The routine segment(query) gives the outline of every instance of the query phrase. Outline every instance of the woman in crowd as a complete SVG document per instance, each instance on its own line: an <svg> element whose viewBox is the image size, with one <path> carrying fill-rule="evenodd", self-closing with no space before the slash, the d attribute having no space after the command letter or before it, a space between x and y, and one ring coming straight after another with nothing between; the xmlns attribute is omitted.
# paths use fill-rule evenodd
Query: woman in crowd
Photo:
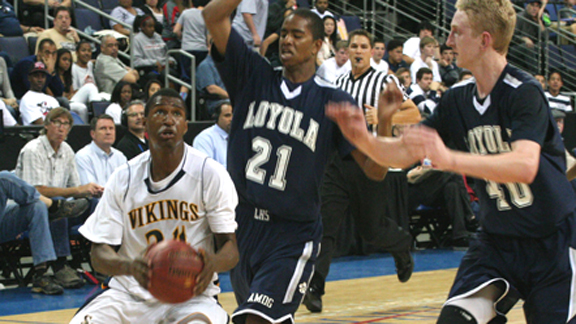
<svg viewBox="0 0 576 324"><path fill-rule="evenodd" d="M139 8L135 8L132 6L133 2L132 0L119 0L119 6L115 7L111 12L111 16L131 26L133 25L136 16L141 16L145 13ZM126 28L123 26L111 20L110 25L114 30L124 35L129 36L130 34L130 28Z"/></svg>
<svg viewBox="0 0 576 324"><path fill-rule="evenodd" d="M121 119L122 113L124 106L134 98L137 92L137 88L136 84L130 83L125 81L121 81L116 84L113 90L111 97L111 103L106 109L105 113L113 117L115 124L121 124Z"/></svg>
<svg viewBox="0 0 576 324"><path fill-rule="evenodd" d="M153 79L148 82L145 86L144 91L144 101L146 102L151 98L153 94L162 88L162 85L160 81L156 79Z"/></svg>
<svg viewBox="0 0 576 324"><path fill-rule="evenodd" d="M322 46L317 56L317 65L321 66L324 61L325 60L334 56L336 52L335 47L336 42L339 40L338 35L336 29L337 24L335 19L331 16L326 16L323 18L324 26L324 33L325 35Z"/></svg>
<svg viewBox="0 0 576 324"><path fill-rule="evenodd" d="M86 83L78 89L74 89L73 85L72 68L72 57L71 53L68 49L62 48L57 51L57 74L64 86L63 96L70 101L70 109L78 114L84 123L88 123L88 105L93 101L100 101L101 99L96 86L94 83Z"/></svg>
<svg viewBox="0 0 576 324"><path fill-rule="evenodd" d="M146 2L141 8L141 9L144 13L152 16L154 20L156 33L160 34L161 35L162 34L164 15L163 17L163 12L162 8L158 7L159 0L146 0Z"/></svg>

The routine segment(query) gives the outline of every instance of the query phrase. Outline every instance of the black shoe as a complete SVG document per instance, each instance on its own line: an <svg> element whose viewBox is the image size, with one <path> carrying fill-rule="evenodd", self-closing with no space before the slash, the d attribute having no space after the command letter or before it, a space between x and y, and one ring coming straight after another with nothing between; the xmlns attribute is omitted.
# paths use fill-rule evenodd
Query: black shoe
<svg viewBox="0 0 576 324"><path fill-rule="evenodd" d="M54 282L54 278L46 274L40 276L34 276L33 283L32 292L43 293L49 295L58 295L63 293L63 287Z"/></svg>
<svg viewBox="0 0 576 324"><path fill-rule="evenodd" d="M90 204L88 200L84 198L80 198L82 199L77 199L68 201L60 200L58 202L59 205L57 210L53 213L49 213L49 221L53 221L64 218L76 217L79 216L87 210Z"/></svg>
<svg viewBox="0 0 576 324"><path fill-rule="evenodd" d="M303 303L309 311L314 313L321 312L322 310L322 297L320 293L315 289L311 286L307 291L303 301Z"/></svg>
<svg viewBox="0 0 576 324"><path fill-rule="evenodd" d="M414 267L414 261L412 256L410 252L406 250L406 252L395 253L391 255L393 255L395 263L398 279L401 283L407 282L410 278L412 274Z"/></svg>

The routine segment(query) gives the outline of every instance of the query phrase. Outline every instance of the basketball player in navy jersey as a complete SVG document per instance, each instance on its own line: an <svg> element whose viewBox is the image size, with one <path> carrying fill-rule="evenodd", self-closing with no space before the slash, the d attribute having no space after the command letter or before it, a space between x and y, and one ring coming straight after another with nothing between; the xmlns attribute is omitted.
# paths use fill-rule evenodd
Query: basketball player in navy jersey
<svg viewBox="0 0 576 324"><path fill-rule="evenodd" d="M576 323L574 298L576 262L574 223L575 195L566 178L564 148L541 87L530 75L507 63L506 55L515 25L516 15L510 0L458 0L447 44L458 53L457 65L471 71L475 77L457 85L445 93L433 114L420 126L407 130L401 139L375 138L366 131L362 114L345 105L331 105L326 112L338 122L345 136L377 162L394 166L405 166L427 157L437 169L465 174L477 178L475 190L479 197L481 230L462 261L452 289L438 319L439 324L490 323L504 323L506 313L520 297L525 300L524 310L527 323Z"/></svg>
<svg viewBox="0 0 576 324"><path fill-rule="evenodd" d="M325 116L324 106L330 101L354 103L350 95L315 77L315 59L322 42L323 24L316 14L300 8L284 20L279 42L283 72L275 72L267 61L245 45L243 40L235 30L231 29L229 17L241 0L213 0L202 10L207 27L214 40L212 55L230 96L235 112L229 137L228 168L239 194L239 204L236 210L238 226L237 235L240 254L239 264L231 273L231 279L236 298L239 305L232 318L235 323L269 323L294 322L294 315L306 291L318 252L322 229L320 214L319 188L325 165L331 152L336 148L341 155L351 154L371 178L383 180L387 169L376 164L351 146L342 136L335 124ZM383 132L391 133L389 123Z"/></svg>

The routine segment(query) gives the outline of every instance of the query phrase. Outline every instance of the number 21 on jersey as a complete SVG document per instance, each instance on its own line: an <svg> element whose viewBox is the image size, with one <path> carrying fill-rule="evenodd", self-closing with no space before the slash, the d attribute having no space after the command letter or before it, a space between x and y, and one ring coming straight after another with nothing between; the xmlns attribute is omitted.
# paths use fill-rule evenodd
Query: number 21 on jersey
<svg viewBox="0 0 576 324"><path fill-rule="evenodd" d="M252 139L252 148L256 153L253 157L248 160L246 166L246 177L247 179L260 184L264 184L266 176L266 170L262 169L261 166L269 161L273 150L273 146L268 139L259 136ZM290 158L292 151L292 147L285 145L281 145L276 151L277 159L275 171L268 181L268 186L275 189L282 191L286 188L286 174Z"/></svg>
<svg viewBox="0 0 576 324"><path fill-rule="evenodd" d="M523 183L505 183L504 185L508 190L512 203L518 208L523 208L531 206L533 202L533 195L529 186ZM507 200L501 184L495 182L490 180L486 180L486 189L491 199L496 199L496 203L498 210L503 211L510 210L511 206Z"/></svg>

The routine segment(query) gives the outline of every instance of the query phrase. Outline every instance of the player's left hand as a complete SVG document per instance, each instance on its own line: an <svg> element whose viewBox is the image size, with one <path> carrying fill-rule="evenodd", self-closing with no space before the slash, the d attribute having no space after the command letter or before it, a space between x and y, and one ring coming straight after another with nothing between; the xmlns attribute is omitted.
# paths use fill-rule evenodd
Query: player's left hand
<svg viewBox="0 0 576 324"><path fill-rule="evenodd" d="M194 295L197 296L203 293L212 281L215 270L215 266L213 262L213 254L212 254L201 248L199 248L198 253L203 260L204 266L201 272L197 276L196 281L196 285L194 289Z"/></svg>

